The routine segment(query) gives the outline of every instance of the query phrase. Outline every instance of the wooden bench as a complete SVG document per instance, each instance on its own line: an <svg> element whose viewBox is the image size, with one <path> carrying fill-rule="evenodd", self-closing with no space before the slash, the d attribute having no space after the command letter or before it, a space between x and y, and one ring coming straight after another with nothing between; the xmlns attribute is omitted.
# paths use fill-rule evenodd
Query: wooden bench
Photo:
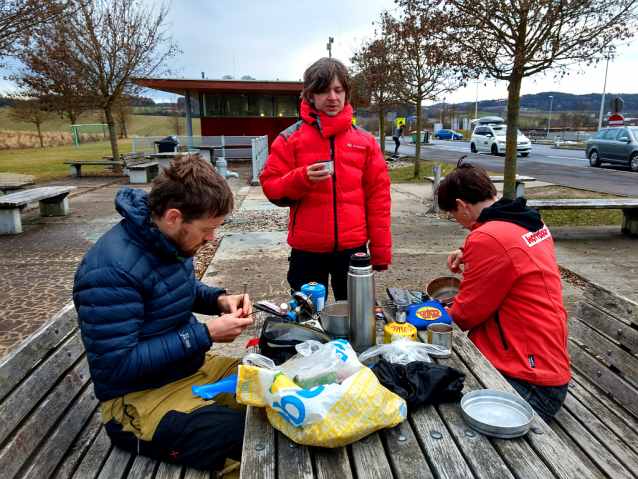
<svg viewBox="0 0 638 479"><path fill-rule="evenodd" d="M574 209L621 209L623 212L623 218L621 226L621 234L638 235L638 198L622 198L620 199L548 199L528 200L526 205L532 208L538 210L546 209L551 210Z"/></svg>
<svg viewBox="0 0 638 479"><path fill-rule="evenodd" d="M528 183L535 182L536 180L535 178L527 176L522 176L516 175L516 197L523 197L525 190L525 184ZM489 176L493 183L504 183L504 176ZM434 177L426 176L424 178L434 182L435 178ZM441 181L445 178L441 177Z"/></svg>
<svg viewBox="0 0 638 479"><path fill-rule="evenodd" d="M117 165L122 166L124 163L120 161L107 160L105 161L76 161L72 160L70 161L66 161L63 163L71 165L70 168L72 177L81 177L81 167L88 165L99 165L112 166Z"/></svg>
<svg viewBox="0 0 638 479"><path fill-rule="evenodd" d="M149 182L159 174L159 167L157 161L146 158L143 152L135 152L131 153L125 153L121 155L124 164L125 172L129 177L132 184L145 184Z"/></svg>
<svg viewBox="0 0 638 479"><path fill-rule="evenodd" d="M638 471L638 357L638 302L614 293L597 284L589 282L584 292L585 300L580 302L568 323L569 338L568 345L573 377L565 403L550 425L583 461L612 478L634 477Z"/></svg>
<svg viewBox="0 0 638 479"><path fill-rule="evenodd" d="M94 394L85 351L82 344L74 304L70 303L4 358L0 362L0 477L4 479L23 478L81 479L110 478L125 479L212 479L218 477L215 472L197 470L167 463L129 453L113 446L102 425L100 405Z"/></svg>
<svg viewBox="0 0 638 479"><path fill-rule="evenodd" d="M21 218L20 213L30 202L39 201L39 207L41 216L64 216L69 214L69 208L67 196L72 191L77 188L73 186L57 186L53 187L45 187L32 189L0 197L0 234L18 234L22 232Z"/></svg>
<svg viewBox="0 0 638 479"><path fill-rule="evenodd" d="M35 184L32 182L0 182L0 190L6 195L12 194L21 190L25 187Z"/></svg>

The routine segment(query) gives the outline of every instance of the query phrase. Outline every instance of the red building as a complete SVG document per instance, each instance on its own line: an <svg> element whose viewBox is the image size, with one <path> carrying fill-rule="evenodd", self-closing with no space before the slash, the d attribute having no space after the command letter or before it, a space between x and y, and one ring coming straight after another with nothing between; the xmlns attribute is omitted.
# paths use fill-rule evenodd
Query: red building
<svg viewBox="0 0 638 479"><path fill-rule="evenodd" d="M254 135L259 136L268 135L269 143L282 131L299 120L300 96L303 89L303 81L214 80L196 79L165 79L139 78L131 80L137 85L152 89L184 96L187 118L187 128L189 137L193 135L190 116L190 98L194 96L199 98L201 122L201 136L233 136Z"/></svg>

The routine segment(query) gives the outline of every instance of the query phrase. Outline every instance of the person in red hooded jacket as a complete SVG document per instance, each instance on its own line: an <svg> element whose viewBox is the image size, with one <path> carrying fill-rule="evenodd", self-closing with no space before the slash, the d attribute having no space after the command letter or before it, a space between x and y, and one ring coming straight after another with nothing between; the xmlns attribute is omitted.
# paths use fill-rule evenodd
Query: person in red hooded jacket
<svg viewBox="0 0 638 479"><path fill-rule="evenodd" d="M496 189L484 170L461 159L456 169L449 173L435 192L440 208L451 213L462 227L470 230L464 246L449 255L447 265L453 273L463 273L460 290L448 312L456 324L464 331L469 331L469 338L514 388L544 420L550 419L560 408L564 402L571 377L567 345L567 313L563 305L561 278L556 259L551 234L538 212L528 207L524 198L496 198Z"/></svg>
<svg viewBox="0 0 638 479"><path fill-rule="evenodd" d="M298 292L303 284L314 281L327 286L330 277L335 300L347 300L347 274L351 255L358 252L367 252L367 242L374 270L385 270L391 262L391 211L390 182L385 159L374 137L352 124L353 109L350 103L350 82L347 70L340 61L332 58L322 58L309 67L304 74L304 87L301 106L301 120L281 133L273 143L260 180L265 195L274 204L290 208L288 243L292 248L287 282Z"/></svg>

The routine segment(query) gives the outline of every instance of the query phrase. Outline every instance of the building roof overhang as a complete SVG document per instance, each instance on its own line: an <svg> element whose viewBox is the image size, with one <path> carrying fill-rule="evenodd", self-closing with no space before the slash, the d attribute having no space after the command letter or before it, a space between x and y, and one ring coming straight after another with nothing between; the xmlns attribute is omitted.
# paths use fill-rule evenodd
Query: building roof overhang
<svg viewBox="0 0 638 479"><path fill-rule="evenodd" d="M197 97L201 93L226 93L249 94L292 94L299 95L303 89L303 81L272 81L250 80L230 80L186 79L164 78L131 78L132 83L147 88L180 95L185 95L185 91L189 90L191 97Z"/></svg>

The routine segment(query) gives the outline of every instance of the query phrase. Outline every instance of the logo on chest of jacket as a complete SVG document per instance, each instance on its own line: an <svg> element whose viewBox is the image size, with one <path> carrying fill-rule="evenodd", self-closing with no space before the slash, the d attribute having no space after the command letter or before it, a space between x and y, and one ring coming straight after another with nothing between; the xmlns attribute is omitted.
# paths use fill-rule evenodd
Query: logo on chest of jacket
<svg viewBox="0 0 638 479"><path fill-rule="evenodd" d="M190 338L190 337L189 333L180 333L180 335L185 343L186 347L189 348L191 347Z"/></svg>
<svg viewBox="0 0 638 479"><path fill-rule="evenodd" d="M529 248L552 236L547 226L545 226L539 230L535 232L530 232L522 236Z"/></svg>
<svg viewBox="0 0 638 479"><path fill-rule="evenodd" d="M349 147L361 149L365 149L365 147L349 143L347 144Z"/></svg>

